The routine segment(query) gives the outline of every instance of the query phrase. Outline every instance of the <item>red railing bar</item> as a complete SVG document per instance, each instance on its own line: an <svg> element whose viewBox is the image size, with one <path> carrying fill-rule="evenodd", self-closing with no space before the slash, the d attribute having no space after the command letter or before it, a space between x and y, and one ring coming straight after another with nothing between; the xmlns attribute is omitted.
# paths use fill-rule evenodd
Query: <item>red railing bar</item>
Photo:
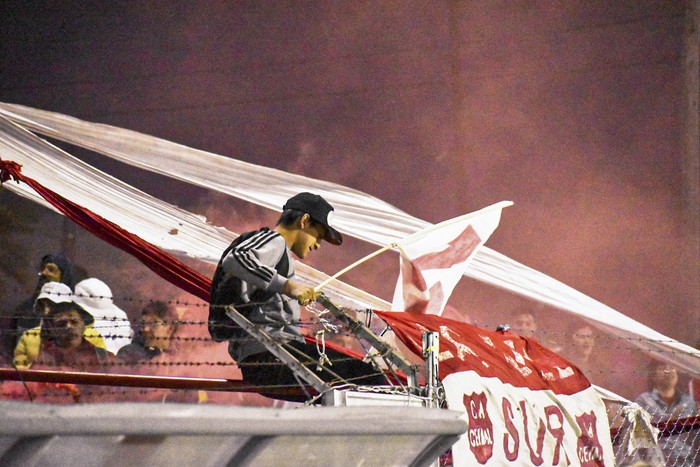
<svg viewBox="0 0 700 467"><path fill-rule="evenodd" d="M207 378L155 376L120 374L112 374L41 370L21 370L10 368L0 368L0 380L52 383L83 384L92 385L189 390L201 390L263 393L267 395L305 395L300 387L268 387L254 386L242 380ZM311 388L307 388L312 395L318 394Z"/></svg>

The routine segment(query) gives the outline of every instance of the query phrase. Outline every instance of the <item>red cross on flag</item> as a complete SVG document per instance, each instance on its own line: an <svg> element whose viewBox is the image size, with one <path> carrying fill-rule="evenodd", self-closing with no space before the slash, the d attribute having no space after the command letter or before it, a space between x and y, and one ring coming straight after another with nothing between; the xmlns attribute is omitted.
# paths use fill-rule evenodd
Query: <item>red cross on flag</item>
<svg viewBox="0 0 700 467"><path fill-rule="evenodd" d="M425 229L409 236L397 244L400 251L400 270L392 304L392 310L418 313L441 314L454 288L461 277L469 261L477 250L490 236L499 224L502 209L513 204L509 201L502 201L473 213L451 219Z"/></svg>

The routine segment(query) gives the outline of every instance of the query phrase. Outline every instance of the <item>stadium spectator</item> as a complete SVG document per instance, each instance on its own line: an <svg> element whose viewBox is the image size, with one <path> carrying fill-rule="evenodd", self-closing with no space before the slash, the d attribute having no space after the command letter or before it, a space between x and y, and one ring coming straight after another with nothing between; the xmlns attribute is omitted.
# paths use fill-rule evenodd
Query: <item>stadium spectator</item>
<svg viewBox="0 0 700 467"><path fill-rule="evenodd" d="M94 317L94 329L101 334L104 339L107 350L115 355L124 346L131 343L133 334L128 316L125 312L114 304L112 291L104 282L96 278L89 278L78 283L75 287L74 301Z"/></svg>
<svg viewBox="0 0 700 467"><path fill-rule="evenodd" d="M650 390L639 395L634 401L651 414L653 423L666 422L698 415L697 407L692 397L681 390L678 386L679 377L677 369L672 365L654 360L650 369ZM688 432L667 436L662 436L658 442L666 458L666 466L685 467L697 466L700 461L700 453L697 446L693 445L693 438L697 433Z"/></svg>
<svg viewBox="0 0 700 467"><path fill-rule="evenodd" d="M689 393L696 403L698 410L700 410L700 378L691 378L688 383ZM696 349L700 350L700 342L696 342L695 347Z"/></svg>
<svg viewBox="0 0 700 467"><path fill-rule="evenodd" d="M148 360L164 353L174 352L177 345L173 337L178 327L178 317L174 308L162 301L155 301L146 305L141 312L140 329L136 331L134 341L118 350L117 357L121 360L132 362L143 360Z"/></svg>
<svg viewBox="0 0 700 467"><path fill-rule="evenodd" d="M510 324L512 331L526 338L537 338L537 333L538 329L535 317L532 312L522 309L518 309L513 315Z"/></svg>
<svg viewBox="0 0 700 467"><path fill-rule="evenodd" d="M141 318L133 342L121 348L117 354L119 371L143 375L162 376L197 376L194 369L188 365L187 356L178 354L180 347L177 334L178 330L178 312L174 307L162 301L155 301L146 305L141 312ZM124 391L125 395L132 400L155 402L203 402L206 398L205 391L160 389L137 390Z"/></svg>
<svg viewBox="0 0 700 467"><path fill-rule="evenodd" d="M42 257L39 269L40 284L42 285L47 282L60 282L65 284L72 288L75 284L73 275L74 269L73 263L64 255L60 253L49 254Z"/></svg>
<svg viewBox="0 0 700 467"><path fill-rule="evenodd" d="M553 335L550 331L548 336L546 332L539 329L538 319L536 309L542 308L539 304L528 303L515 309L511 316L510 325L513 332L527 338L534 338L551 350L556 353L560 353L562 348L559 342L559 335L556 336L556 341L552 339Z"/></svg>
<svg viewBox="0 0 700 467"><path fill-rule="evenodd" d="M587 375L586 369L593 369L594 350L596 346L596 336L592 327L583 321L577 320L569 324L562 345L562 354L581 369Z"/></svg>
<svg viewBox="0 0 700 467"><path fill-rule="evenodd" d="M78 304L74 302L60 302L50 308L42 326L42 330L40 350L35 362L35 366L54 367L65 367L87 371L103 371L105 362L109 361L107 350L95 346L85 339L85 327L94 322L94 318Z"/></svg>
<svg viewBox="0 0 700 467"><path fill-rule="evenodd" d="M646 387L644 381L638 381L636 368L640 365L635 362L626 342L614 336L601 335L594 327L579 319L570 322L559 350L555 350L579 368L593 384L600 386L628 398L632 398Z"/></svg>
<svg viewBox="0 0 700 467"><path fill-rule="evenodd" d="M74 302L62 302L53 305L43 319L40 348L32 369L60 371L105 372L110 362L110 354L104 349L96 347L84 338L85 326L93 321L93 317ZM92 390L75 384L55 383L28 383L9 385L3 389L7 398L56 403L98 401L100 397L95 397Z"/></svg>
<svg viewBox="0 0 700 467"><path fill-rule="evenodd" d="M39 294L35 302L35 308L42 320L38 326L24 332L20 338L14 351L13 366L22 369L30 368L38 356L41 346L42 325L44 320L54 306L58 303L70 302L72 299L72 293L70 289L67 285L56 282L48 282L43 285ZM91 320L88 320L84 331L84 335L87 341L98 347L105 348L105 343L101 336L93 329Z"/></svg>
<svg viewBox="0 0 700 467"><path fill-rule="evenodd" d="M72 289L74 285L73 270L73 264L66 256L60 253L46 254L41 258L38 269L38 278L36 286L32 296L22 301L14 310L9 325L9 333L3 338L3 349L5 353L11 354L16 346L19 337L24 331L34 328L39 325L41 317L35 309L34 305L42 287L45 283L52 282L59 282L65 284Z"/></svg>

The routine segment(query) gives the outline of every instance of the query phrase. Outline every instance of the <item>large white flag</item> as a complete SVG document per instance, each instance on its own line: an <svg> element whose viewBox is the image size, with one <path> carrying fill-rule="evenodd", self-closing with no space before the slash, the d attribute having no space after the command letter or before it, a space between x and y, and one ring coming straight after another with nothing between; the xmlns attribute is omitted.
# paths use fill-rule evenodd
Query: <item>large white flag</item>
<svg viewBox="0 0 700 467"><path fill-rule="evenodd" d="M509 201L502 201L476 212L445 221L413 234L398 243L400 254L400 270L392 304L392 310L418 313L441 314L454 288L464 272L469 261L480 247L491 235L499 223L502 209L513 204Z"/></svg>

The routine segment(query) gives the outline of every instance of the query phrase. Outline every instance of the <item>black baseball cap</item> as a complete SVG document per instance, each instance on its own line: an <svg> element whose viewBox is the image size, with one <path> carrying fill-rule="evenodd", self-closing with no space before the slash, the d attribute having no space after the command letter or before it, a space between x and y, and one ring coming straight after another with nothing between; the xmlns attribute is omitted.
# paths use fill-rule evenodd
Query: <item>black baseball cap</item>
<svg viewBox="0 0 700 467"><path fill-rule="evenodd" d="M326 233L324 240L334 245L341 245L343 240L341 234L330 225L333 215L334 208L321 196L307 192L303 192L294 196L288 200L283 207L283 210L292 209L306 213L316 222L323 225L326 229Z"/></svg>

